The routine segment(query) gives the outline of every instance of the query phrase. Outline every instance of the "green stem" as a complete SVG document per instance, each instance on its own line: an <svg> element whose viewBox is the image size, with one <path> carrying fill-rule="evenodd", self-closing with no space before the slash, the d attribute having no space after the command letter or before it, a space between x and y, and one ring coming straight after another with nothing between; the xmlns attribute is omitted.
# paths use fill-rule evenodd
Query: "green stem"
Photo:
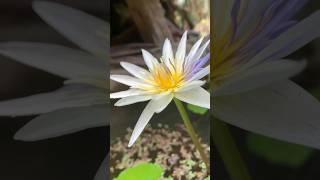
<svg viewBox="0 0 320 180"><path fill-rule="evenodd" d="M192 125L189 117L184 107L184 106L180 100L176 99L174 99L175 103L180 114L183 120L189 134L195 146L199 152L202 159L205 164L209 172L210 166L209 159L205 152L204 148L202 146Z"/></svg>
<svg viewBox="0 0 320 180"><path fill-rule="evenodd" d="M213 118L213 127L211 130L212 134L211 134L215 145L221 156L227 171L229 174L232 180L250 180L252 179L238 149L229 129L228 125L221 121L217 119Z"/></svg>

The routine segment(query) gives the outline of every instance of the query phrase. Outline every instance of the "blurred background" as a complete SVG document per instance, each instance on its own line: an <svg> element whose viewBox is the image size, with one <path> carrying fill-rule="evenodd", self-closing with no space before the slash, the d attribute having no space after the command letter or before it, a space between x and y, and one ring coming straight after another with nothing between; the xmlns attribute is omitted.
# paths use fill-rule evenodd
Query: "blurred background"
<svg viewBox="0 0 320 180"><path fill-rule="evenodd" d="M319 169L320 163L320 151L310 148L298 145L291 144L254 134L235 127L231 127L232 133L235 138L236 138L237 144L244 159L254 180L268 180L272 179L299 180L313 180L320 179L320 173ZM320 39L317 39L290 55L290 58L297 59L303 58L307 60L308 64L306 69L300 74L292 79L311 93L320 100L320 53ZM213 149L214 157L214 161L210 162L216 167L213 169L215 178L219 180L229 180L228 174L226 172L218 152ZM309 1L299 14L297 14L297 18L301 19L320 9L320 2L317 0L309 0ZM305 121L302 118L301 121Z"/></svg>
<svg viewBox="0 0 320 180"><path fill-rule="evenodd" d="M33 142L27 142L15 141L13 138L14 134L29 121L34 117L18 117L14 118L4 117L0 117L0 179L7 180L20 180L24 179L41 180L87 180L93 178L107 152L108 148L106 142L110 141L107 135L107 128L96 128L52 139ZM75 46L68 41L39 18L33 11L31 7L32 0L2 0L0 3L0 20L1 24L0 33L0 42L11 41L23 41L42 42L62 44L71 47ZM7 58L0 56L0 100L10 99L54 90L62 86L62 79L47 73L21 64ZM52 0L84 11L109 21L109 3L105 0L94 0L90 1L82 0Z"/></svg>

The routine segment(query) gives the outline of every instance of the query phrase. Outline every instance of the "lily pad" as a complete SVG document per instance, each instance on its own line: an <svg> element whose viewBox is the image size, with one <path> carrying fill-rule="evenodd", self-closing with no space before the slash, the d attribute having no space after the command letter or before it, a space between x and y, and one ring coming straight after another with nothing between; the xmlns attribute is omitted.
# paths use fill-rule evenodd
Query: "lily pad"
<svg viewBox="0 0 320 180"><path fill-rule="evenodd" d="M161 176L162 176L164 172L160 165L156 164L148 163L143 163L130 168L129 168L120 173L120 175L115 179L118 180L159 180Z"/></svg>

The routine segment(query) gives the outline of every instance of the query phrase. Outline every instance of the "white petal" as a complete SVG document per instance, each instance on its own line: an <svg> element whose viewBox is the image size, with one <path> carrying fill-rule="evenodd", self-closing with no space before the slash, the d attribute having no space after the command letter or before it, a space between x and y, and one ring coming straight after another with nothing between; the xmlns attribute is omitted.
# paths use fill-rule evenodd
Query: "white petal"
<svg viewBox="0 0 320 180"><path fill-rule="evenodd" d="M140 95L144 92L143 91L136 89L130 89L128 90L119 92L113 93L110 94L110 98L113 99L122 98L132 96Z"/></svg>
<svg viewBox="0 0 320 180"><path fill-rule="evenodd" d="M273 59L277 59L285 57L314 39L320 36L320 32L317 25L320 23L320 11L318 11L313 14L288 30L284 33L279 36L279 37L272 41L271 45L266 48L254 57L250 62L246 64L243 68L246 68L254 65L264 60L272 58Z"/></svg>
<svg viewBox="0 0 320 180"><path fill-rule="evenodd" d="M49 24L66 37L73 42L78 45L82 48L90 52L98 55L105 58L108 57L109 28L108 23L104 21L85 13L75 9L62 5L56 3L41 1L35 1L33 5L35 12Z"/></svg>
<svg viewBox="0 0 320 180"><path fill-rule="evenodd" d="M151 103L152 109L154 109L155 112L158 113L162 112L169 104L172 100L173 98L173 94L171 93L164 93L159 96L154 98Z"/></svg>
<svg viewBox="0 0 320 180"><path fill-rule="evenodd" d="M100 77L105 77L107 70L106 65L97 58L87 53L74 49L61 46L42 43L13 42L7 43L0 43L0 54L7 56L19 62L48 72L62 77L69 78L89 77L93 78Z"/></svg>
<svg viewBox="0 0 320 180"><path fill-rule="evenodd" d="M185 59L186 52L187 38L187 30L183 35L180 41L176 52L175 57L176 64L175 64L178 71L181 71L182 70Z"/></svg>
<svg viewBox="0 0 320 180"><path fill-rule="evenodd" d="M154 114L155 113L154 109L151 109L151 107L152 101L150 101L145 108L140 116L131 136L130 139L128 146L129 147L131 147L140 135L147 124L150 120Z"/></svg>
<svg viewBox="0 0 320 180"><path fill-rule="evenodd" d="M124 106L140 102L142 102L150 100L153 97L150 95L135 95L137 96L133 96L125 97L119 100L115 103L115 106Z"/></svg>
<svg viewBox="0 0 320 180"><path fill-rule="evenodd" d="M64 108L88 106L98 104L107 104L107 95L106 90L87 86L74 85L66 86L53 92L39 94L27 97L10 100L0 102L0 116L13 116L32 115L44 113Z"/></svg>
<svg viewBox="0 0 320 180"><path fill-rule="evenodd" d="M120 83L133 87L148 87L151 85L141 80L130 76L124 75L111 75L110 78L111 79Z"/></svg>
<svg viewBox="0 0 320 180"><path fill-rule="evenodd" d="M247 70L243 72L238 72L237 74L233 74L230 78L225 80L225 83L218 87L214 93L215 96L225 95L243 92L260 87L279 81L282 81L291 77L302 71L305 68L306 62L304 61L280 60L274 61L268 61Z"/></svg>
<svg viewBox="0 0 320 180"><path fill-rule="evenodd" d="M193 55L192 59L189 60L188 64L186 64L186 67L190 67L192 68L194 63L196 63L201 57L210 43L209 39L205 44L201 46L194 56Z"/></svg>
<svg viewBox="0 0 320 180"><path fill-rule="evenodd" d="M172 66L170 65L175 63L173 62L174 60L173 52L171 43L169 39L166 39L163 46L162 55L164 57L162 57L167 66Z"/></svg>
<svg viewBox="0 0 320 180"><path fill-rule="evenodd" d="M215 116L224 121L231 124L247 130L274 138L290 142L309 146L320 149L320 123L319 119L320 115L320 104L318 100L313 97L303 89L291 81L287 80L282 82L276 83L269 86L244 93L227 96L220 96L213 99L215 106L213 110Z"/></svg>
<svg viewBox="0 0 320 180"><path fill-rule="evenodd" d="M196 88L194 88L188 91L178 92L175 93L175 97L182 101L186 102L187 103L202 107L209 109L210 109L210 96L209 92L204 89L200 87Z"/></svg>
<svg viewBox="0 0 320 180"><path fill-rule="evenodd" d="M191 81L188 83L187 83L181 87L179 88L178 88L177 92L181 92L191 90L191 89L203 86L206 82L205 81L195 80L196 81Z"/></svg>
<svg viewBox="0 0 320 180"><path fill-rule="evenodd" d="M107 156L102 163L94 179L95 180L107 180L109 177L108 173L109 173L108 169L109 167L108 162L109 164L109 159Z"/></svg>
<svg viewBox="0 0 320 180"><path fill-rule="evenodd" d="M159 63L157 59L151 54L147 51L143 49L142 48L142 52L143 58L146 64L150 71L153 71L154 67L156 67Z"/></svg>
<svg viewBox="0 0 320 180"><path fill-rule="evenodd" d="M190 78L188 81L192 81L201 79L206 76L210 73L210 65L206 66L206 67L202 69Z"/></svg>
<svg viewBox="0 0 320 180"><path fill-rule="evenodd" d="M173 98L173 94L171 93L165 93L160 95L156 98L151 100L147 105L140 116L138 121L134 129L128 145L130 148L140 135L147 124L153 115L155 113L159 113L165 109L172 100Z"/></svg>
<svg viewBox="0 0 320 180"><path fill-rule="evenodd" d="M151 76L150 72L149 72L141 67L138 66L131 63L124 62L120 62L121 66L125 69L131 74L136 77L140 79L146 79Z"/></svg>
<svg viewBox="0 0 320 180"><path fill-rule="evenodd" d="M190 51L187 57L186 58L186 59L185 63L187 64L192 58L193 60L193 58L196 54L203 40L203 38L200 38L193 46Z"/></svg>
<svg viewBox="0 0 320 180"><path fill-rule="evenodd" d="M100 106L82 107L74 108L70 108L59 110L41 115L32 120L28 123L16 133L14 138L17 140L30 141L34 141L52 138L81 131L90 128L105 126L109 125L110 117L109 110L107 105L102 105Z"/></svg>

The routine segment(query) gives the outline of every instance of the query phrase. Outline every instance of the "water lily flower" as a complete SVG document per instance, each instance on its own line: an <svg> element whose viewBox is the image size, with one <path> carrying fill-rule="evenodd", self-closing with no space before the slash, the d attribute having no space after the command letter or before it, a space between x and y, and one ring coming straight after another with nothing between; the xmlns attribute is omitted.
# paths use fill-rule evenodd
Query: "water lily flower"
<svg viewBox="0 0 320 180"><path fill-rule="evenodd" d="M306 64L304 60L296 61L285 58L290 54L320 35L319 25L320 21L320 14L319 10L301 21L294 20L294 16L307 1L301 0L290 0L286 1L274 0L265 1L255 0L250 1L230 0L223 1L219 0L213 0L213 42L211 62L211 75L213 90L214 115L221 120L246 130L293 143L300 144L320 149L320 103L305 90L293 82L289 78L302 71Z"/></svg>
<svg viewBox="0 0 320 180"><path fill-rule="evenodd" d="M31 121L16 133L15 139L26 141L33 141L60 136L66 134L72 133L94 127L107 126L108 122L108 105L107 95L108 90L106 77L108 62L109 26L107 22L75 9L54 3L41 1L33 3L33 8L38 15L46 22L71 41L80 47L83 50L78 50L60 45L56 45L43 43L19 42L12 42L0 43L0 54L6 56L24 64L43 70L66 79L63 87L53 92L44 93L16 99L4 101L0 102L0 116L20 116L41 114ZM107 175L107 158L106 158L95 179L98 180L106 179Z"/></svg>
<svg viewBox="0 0 320 180"><path fill-rule="evenodd" d="M206 83L202 78L209 74L210 70L210 65L206 66L210 55L202 56L208 45L209 41L206 42L202 45L203 38L199 39L193 46L187 56L186 54L187 38L187 32L185 32L182 37L174 55L170 40L166 39L163 46L162 52L162 56L159 60L145 50L142 50L143 59L148 68L148 70L127 62L120 62L121 66L133 76L125 75L111 75L111 79L120 83L130 86L130 89L123 91L110 94L110 98L122 98L115 103L115 106L123 106L131 104L150 100L140 116L131 136L128 147L132 146L154 114L163 111L172 100L176 98L187 103L210 109L210 93L201 87Z"/></svg>

